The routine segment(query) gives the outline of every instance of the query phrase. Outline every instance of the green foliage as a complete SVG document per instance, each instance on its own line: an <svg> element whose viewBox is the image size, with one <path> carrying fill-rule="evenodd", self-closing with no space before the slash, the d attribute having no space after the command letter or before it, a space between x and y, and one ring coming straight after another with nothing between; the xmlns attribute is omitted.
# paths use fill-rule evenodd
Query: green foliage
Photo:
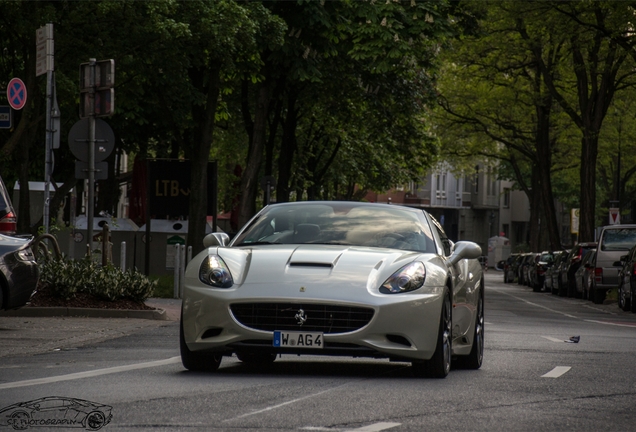
<svg viewBox="0 0 636 432"><path fill-rule="evenodd" d="M132 270L124 272L110 264L104 267L97 264L89 258L78 260L69 260L63 257L58 259L46 260L40 264L41 274L40 278L41 282L49 286L55 294L64 299L72 298L76 293L85 293L93 295L99 298L111 301L122 299L130 299L140 303L152 295L157 282L151 281L144 275Z"/></svg>

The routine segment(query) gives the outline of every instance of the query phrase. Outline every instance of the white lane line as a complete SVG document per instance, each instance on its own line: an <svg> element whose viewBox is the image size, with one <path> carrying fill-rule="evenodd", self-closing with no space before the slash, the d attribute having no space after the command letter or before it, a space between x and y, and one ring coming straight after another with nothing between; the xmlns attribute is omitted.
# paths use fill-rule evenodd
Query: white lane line
<svg viewBox="0 0 636 432"><path fill-rule="evenodd" d="M560 339L547 336L541 336L541 337L551 341L554 342L558 342L562 343L565 341L562 339Z"/></svg>
<svg viewBox="0 0 636 432"><path fill-rule="evenodd" d="M601 321L593 320L584 320L584 321L593 323L597 323L601 324L617 326L624 327L629 327L633 328L636 327L636 324L622 323L617 323Z"/></svg>
<svg viewBox="0 0 636 432"><path fill-rule="evenodd" d="M558 366L554 368L554 369L547 373L541 376L541 377L548 378L557 378L561 376L567 372L571 369L571 367L565 366Z"/></svg>
<svg viewBox="0 0 636 432"><path fill-rule="evenodd" d="M401 425L400 423L383 422L370 425L355 429L346 430L345 432L376 432L386 430Z"/></svg>
<svg viewBox="0 0 636 432"><path fill-rule="evenodd" d="M129 371L172 364L181 362L181 356L177 356L167 359L114 367L76 373L51 377L12 382L0 384L0 390L53 383L58 382L92 377L109 374Z"/></svg>
<svg viewBox="0 0 636 432"><path fill-rule="evenodd" d="M571 318L577 319L577 317L563 312L552 309L547 307L524 299L510 294L499 290L493 289L491 287L491 290L495 291L501 294L504 294L511 297L528 304L534 306L545 309L546 310Z"/></svg>
<svg viewBox="0 0 636 432"><path fill-rule="evenodd" d="M349 385L351 383L346 383L335 387L302 397L285 402L248 413L229 419L224 420L223 422L228 422L259 414L276 409L304 400L318 396L327 393L345 386Z"/></svg>

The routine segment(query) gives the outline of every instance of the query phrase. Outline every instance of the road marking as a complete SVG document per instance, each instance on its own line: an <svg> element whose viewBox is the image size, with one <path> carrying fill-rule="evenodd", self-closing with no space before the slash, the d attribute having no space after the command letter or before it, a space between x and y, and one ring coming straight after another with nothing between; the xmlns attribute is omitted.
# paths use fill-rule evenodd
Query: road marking
<svg viewBox="0 0 636 432"><path fill-rule="evenodd" d="M551 341L554 342L558 342L562 343L565 341L562 339L560 339L547 336L541 336L541 337Z"/></svg>
<svg viewBox="0 0 636 432"><path fill-rule="evenodd" d="M567 372L571 369L571 367L565 366L558 366L554 368L554 369L547 373L541 376L541 377L548 378L557 378L561 376Z"/></svg>
<svg viewBox="0 0 636 432"><path fill-rule="evenodd" d="M355 429L346 430L345 432L376 432L392 428L401 425L400 423L383 422L370 425Z"/></svg>
<svg viewBox="0 0 636 432"><path fill-rule="evenodd" d="M636 323L618 323L602 321L594 320L585 320L583 321L594 323L617 326L624 327L629 327L633 328L636 327Z"/></svg>
<svg viewBox="0 0 636 432"><path fill-rule="evenodd" d="M493 289L491 287L491 290L514 298L525 303L559 314L571 318L577 319L577 317L563 312L552 309L547 307L524 299L510 294L499 290Z"/></svg>
<svg viewBox="0 0 636 432"><path fill-rule="evenodd" d="M103 375L130 371L147 368L167 365L181 362L181 357L177 356L167 359L114 367L76 373L51 377L5 383L0 385L0 390L5 389L16 388L37 385L47 384L64 381L93 377Z"/></svg>
<svg viewBox="0 0 636 432"><path fill-rule="evenodd" d="M339 388L349 385L349 383L345 383L336 387L318 392L310 395L295 399L265 408L238 416L233 418L224 420L223 422L228 422L259 414L265 412L269 411L288 405L326 393L330 392Z"/></svg>

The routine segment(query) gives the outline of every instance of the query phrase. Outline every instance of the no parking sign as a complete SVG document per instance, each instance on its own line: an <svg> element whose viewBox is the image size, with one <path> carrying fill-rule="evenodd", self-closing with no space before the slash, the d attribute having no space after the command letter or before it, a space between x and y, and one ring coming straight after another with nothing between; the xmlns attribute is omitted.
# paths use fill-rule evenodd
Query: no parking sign
<svg viewBox="0 0 636 432"><path fill-rule="evenodd" d="M25 106L27 98L27 92L26 87L24 83L21 79L17 78L10 79L7 89L7 97L10 105L12 109L19 110Z"/></svg>

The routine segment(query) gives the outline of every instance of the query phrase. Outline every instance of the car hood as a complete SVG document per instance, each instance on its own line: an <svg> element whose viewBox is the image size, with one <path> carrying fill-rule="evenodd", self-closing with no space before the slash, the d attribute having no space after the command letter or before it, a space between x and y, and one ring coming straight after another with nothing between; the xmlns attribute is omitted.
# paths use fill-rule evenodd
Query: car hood
<svg viewBox="0 0 636 432"><path fill-rule="evenodd" d="M425 263L427 274L441 272L441 259L433 254L425 254L418 252L389 249L362 247L322 245L268 245L261 246L234 248L216 248L216 252L226 263L237 285L266 284L287 284L336 283L345 285L365 283L377 287L402 266L417 260Z"/></svg>

